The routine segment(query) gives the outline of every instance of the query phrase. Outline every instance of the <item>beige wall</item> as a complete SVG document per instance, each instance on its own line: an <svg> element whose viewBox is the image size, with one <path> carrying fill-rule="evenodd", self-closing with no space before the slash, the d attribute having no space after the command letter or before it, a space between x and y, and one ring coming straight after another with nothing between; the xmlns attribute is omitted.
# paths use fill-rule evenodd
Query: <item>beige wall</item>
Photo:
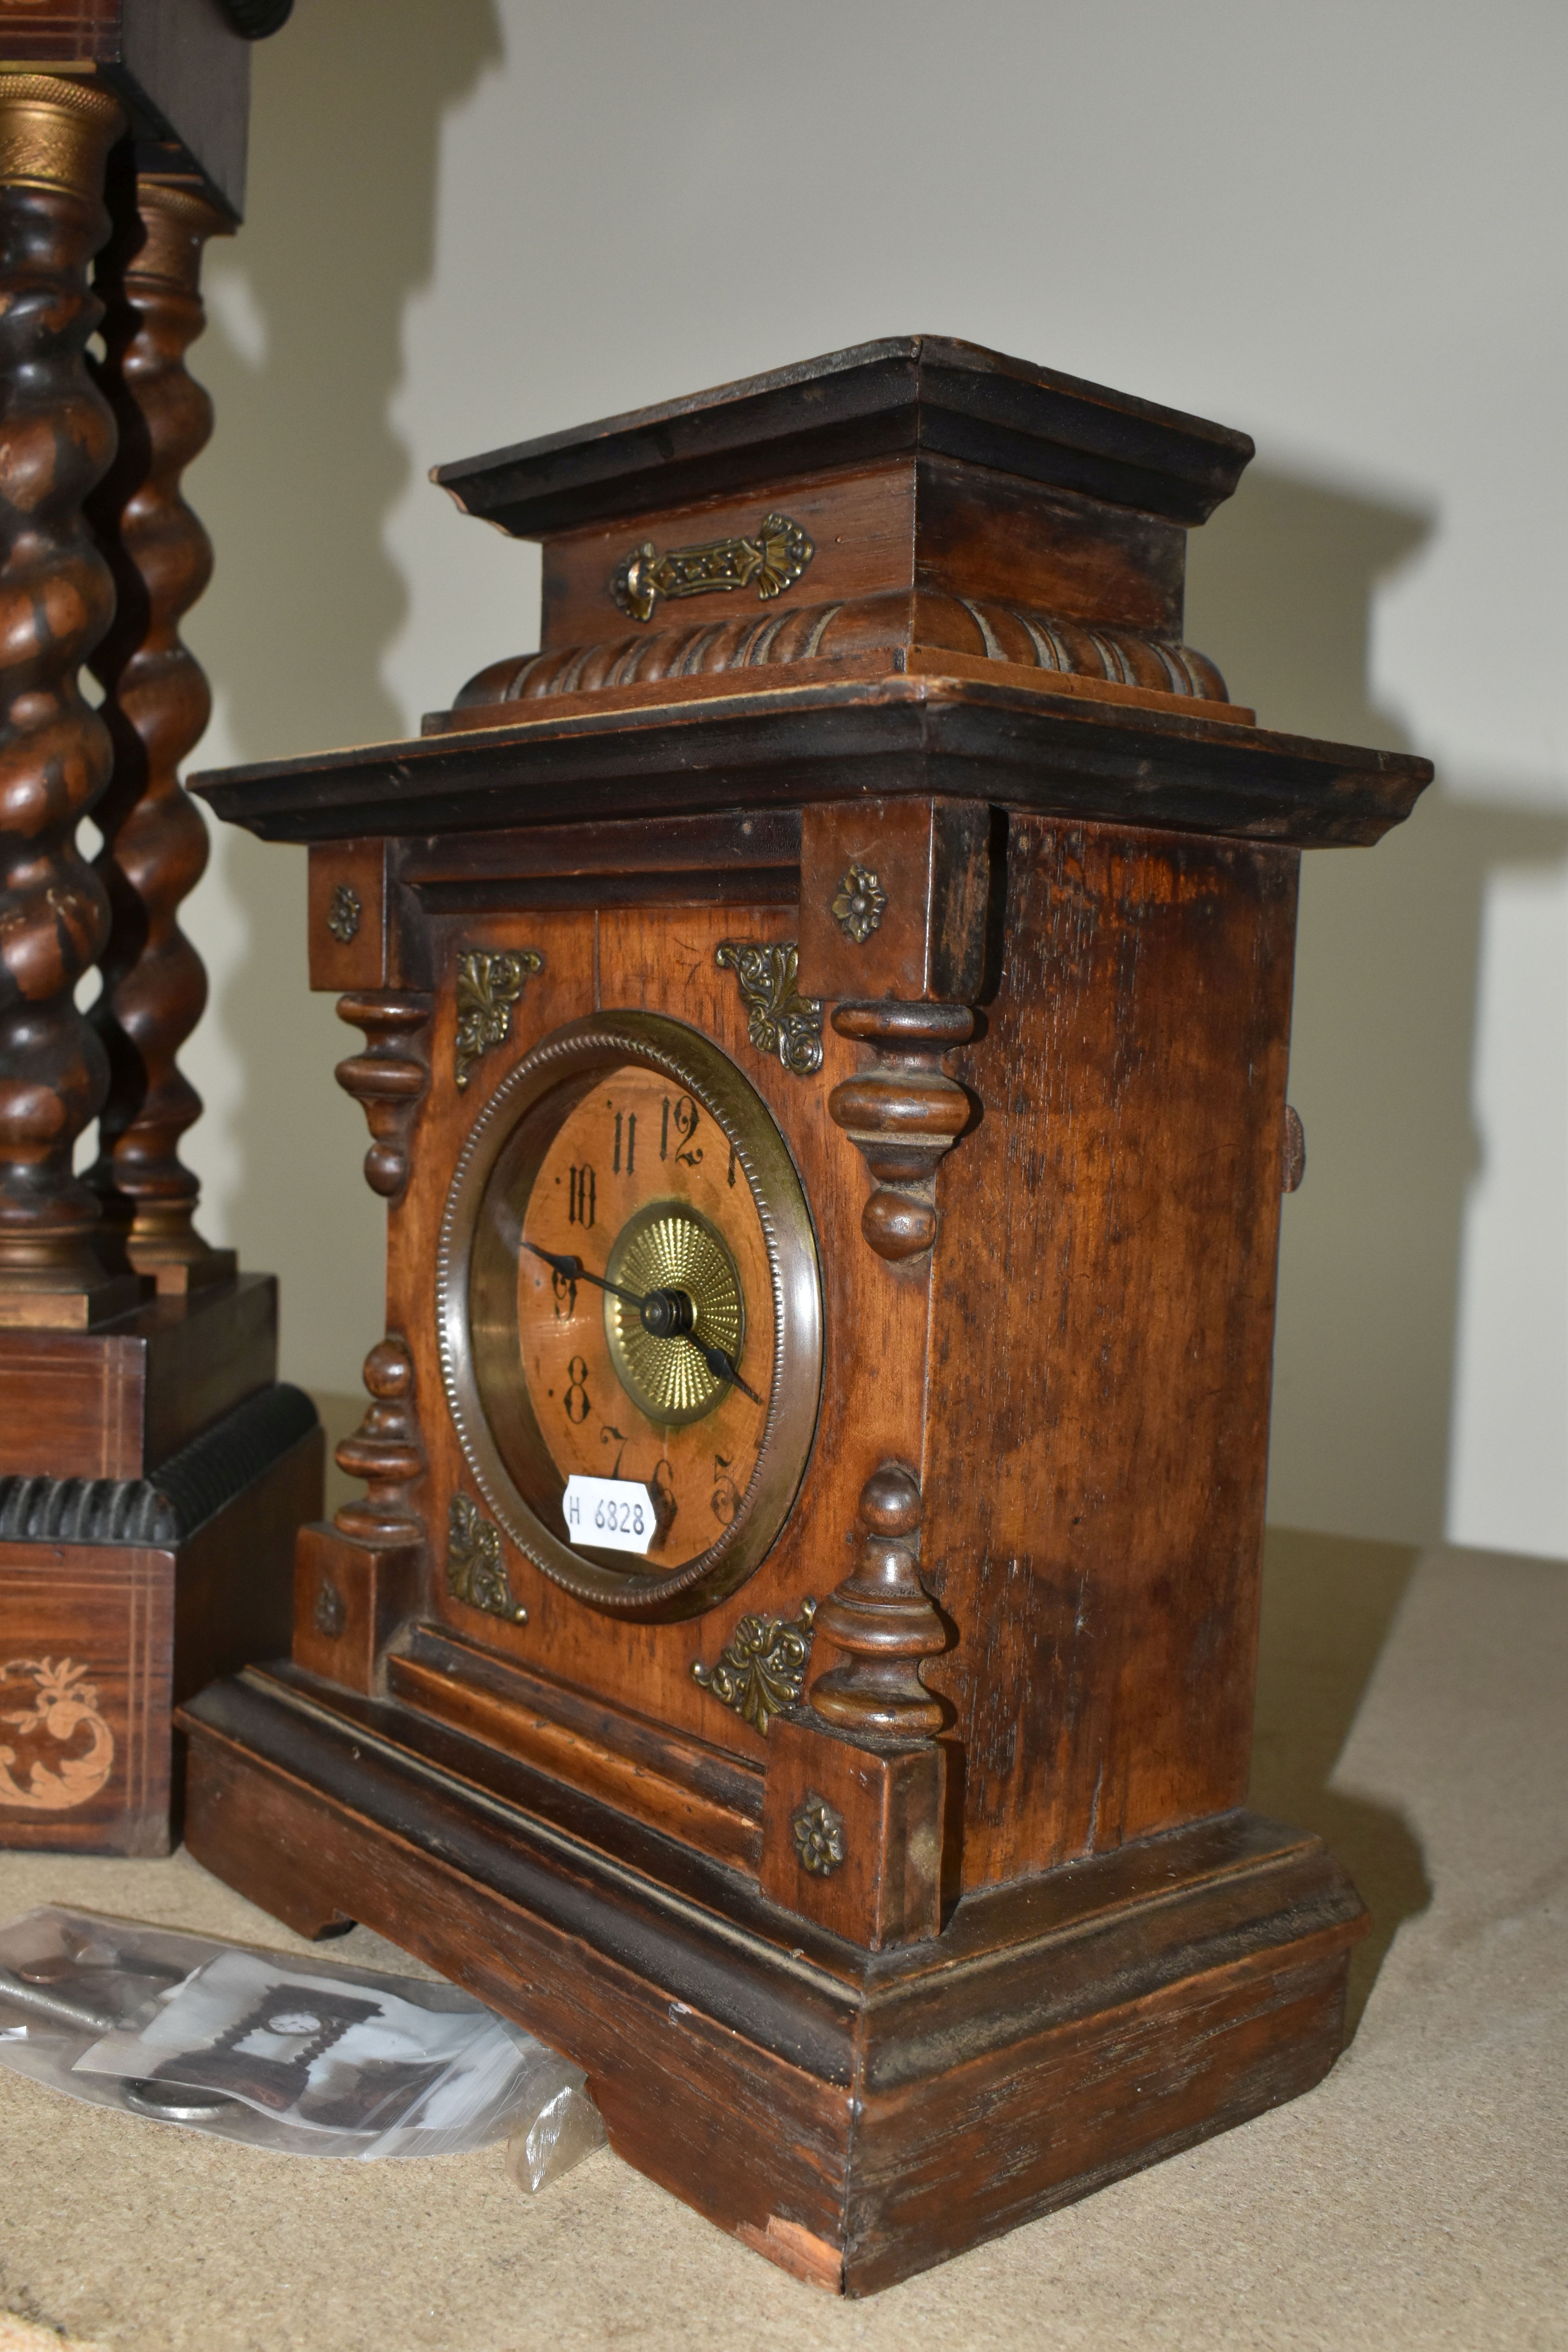
<svg viewBox="0 0 1568 2352"><path fill-rule="evenodd" d="M1309 1134L1309 1181L1286 1211L1270 1509L1284 1522L1410 1541L1433 1536L1568 1553L1568 751L1563 721L1563 145L1557 122L1568 23L1553 1L1323 1L1310 11L1130 0L1110 6L752 0L302 0L295 24L258 53L249 225L210 265L215 325L196 361L219 404L219 438L190 485L218 545L218 580L188 632L219 693L204 761L264 757L404 730L483 661L532 642L535 557L456 517L422 477L429 463L889 331L951 331L1247 427L1261 451L1237 498L1194 542L1188 632L1270 724L1424 750L1440 759L1443 789L1383 848L1307 861L1292 1084ZM348 1390L379 1323L380 1211L358 1176L363 1126L330 1072L354 1040L305 989L301 856L227 835L190 921L214 972L214 1008L188 1061L212 1108L191 1147L208 1184L207 1228L284 1277L287 1369L321 1389Z"/></svg>

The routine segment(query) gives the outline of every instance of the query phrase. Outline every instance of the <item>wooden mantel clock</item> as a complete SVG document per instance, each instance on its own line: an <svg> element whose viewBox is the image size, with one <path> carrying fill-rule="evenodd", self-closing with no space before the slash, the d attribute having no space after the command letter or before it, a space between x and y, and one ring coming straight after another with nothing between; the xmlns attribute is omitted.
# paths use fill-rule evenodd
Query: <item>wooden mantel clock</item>
<svg viewBox="0 0 1568 2352"><path fill-rule="evenodd" d="M299 1542L293 1659L211 1687L190 1709L189 1844L205 1864L306 1934L357 1918L417 1953L584 2063L619 2152L786 2269L864 2294L1307 2089L1334 2060L1361 1902L1320 1841L1246 1811L1279 1202L1301 1166L1285 1087L1300 850L1376 841L1430 776L1423 761L1262 732L1181 634L1185 532L1232 490L1252 445L1228 430L958 342L892 340L442 469L465 510L545 546L542 649L486 669L415 740L225 773L204 786L221 815L310 850L311 977L366 1039L338 1074L369 1115L368 1181L389 1202L387 1328L367 1358L368 1415L341 1456L369 1493Z"/></svg>

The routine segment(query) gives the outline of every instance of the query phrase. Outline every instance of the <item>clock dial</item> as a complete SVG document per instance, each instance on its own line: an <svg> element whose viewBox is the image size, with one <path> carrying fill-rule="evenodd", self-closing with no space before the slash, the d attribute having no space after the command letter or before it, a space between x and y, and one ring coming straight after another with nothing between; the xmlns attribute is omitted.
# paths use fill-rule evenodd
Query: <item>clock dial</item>
<svg viewBox="0 0 1568 2352"><path fill-rule="evenodd" d="M444 1385L468 1468L489 1510L521 1551L578 1599L643 1618L685 1614L723 1597L756 1567L778 1532L796 1492L814 1435L821 1374L821 1297L815 1243L802 1188L778 1129L750 1082L710 1039L660 1015L624 1012L579 1021L542 1042L503 1078L469 1130L448 1197L439 1250L438 1291ZM569 1519L569 1480L613 1479L653 1497L648 1548L639 1555L594 1547L584 1518Z"/></svg>
<svg viewBox="0 0 1568 2352"><path fill-rule="evenodd" d="M528 1195L518 1265L520 1367L547 1451L563 1481L575 1474L639 1482L655 1494L659 1528L646 1557L649 1565L675 1569L709 1548L732 1518L762 1452L773 1367L774 1305L758 1206L733 1150L689 1094L633 1064L621 1064L564 1117Z"/></svg>

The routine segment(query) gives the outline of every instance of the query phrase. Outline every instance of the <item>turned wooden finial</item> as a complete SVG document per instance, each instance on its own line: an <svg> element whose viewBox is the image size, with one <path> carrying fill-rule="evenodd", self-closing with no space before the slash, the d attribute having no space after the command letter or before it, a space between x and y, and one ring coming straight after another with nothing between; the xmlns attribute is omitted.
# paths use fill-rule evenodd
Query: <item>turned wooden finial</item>
<svg viewBox="0 0 1568 2352"><path fill-rule="evenodd" d="M816 1714L843 1730L882 1738L917 1738L931 1736L942 1726L942 1708L920 1680L919 1660L938 1654L946 1646L942 1622L919 1578L911 1542L922 1517L920 1486L911 1472L898 1464L885 1464L866 1481L859 1496L858 1517L865 1533L855 1570L818 1608L813 1628L817 1656L826 1643L846 1659L816 1678L808 1696Z"/></svg>
<svg viewBox="0 0 1568 2352"><path fill-rule="evenodd" d="M363 1542L386 1546L423 1539L424 1524L408 1499L407 1488L424 1474L426 1461L413 1403L415 1382L414 1365L402 1333L392 1332L372 1348L365 1360L363 1378L372 1402L359 1428L337 1446L335 1459L345 1475L366 1481L367 1494L340 1507L334 1522L341 1532Z"/></svg>
<svg viewBox="0 0 1568 2352"><path fill-rule="evenodd" d="M858 1148L878 1182L862 1213L862 1231L870 1247L888 1262L898 1262L931 1250L938 1230L933 1185L937 1166L973 1118L972 1098L941 1069L942 1055L972 1037L976 1019L969 1007L959 1003L885 1002L839 1004L832 1017L837 1032L873 1047L878 1065L835 1086L828 1100L829 1115Z"/></svg>
<svg viewBox="0 0 1568 2352"><path fill-rule="evenodd" d="M336 1081L363 1108L372 1139L363 1165L367 1183L382 1197L393 1202L401 1198L409 1179L412 1129L430 1085L428 1031L435 1003L430 995L384 991L350 992L338 1000L338 1018L365 1033L365 1050L336 1066Z"/></svg>

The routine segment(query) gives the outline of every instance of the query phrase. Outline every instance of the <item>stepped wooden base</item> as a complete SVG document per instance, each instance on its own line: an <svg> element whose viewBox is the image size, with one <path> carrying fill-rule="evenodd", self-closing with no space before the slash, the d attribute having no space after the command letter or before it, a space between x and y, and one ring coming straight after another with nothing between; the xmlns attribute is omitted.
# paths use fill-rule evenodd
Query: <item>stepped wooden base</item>
<svg viewBox="0 0 1568 2352"><path fill-rule="evenodd" d="M213 1686L180 1715L191 1741L186 1841L203 1864L303 1934L358 1919L413 1951L584 2065L617 2153L795 2275L850 2295L870 2293L1301 2093L1321 2078L1340 2051L1348 1953L1368 1923L1353 1887L1319 1840L1239 1812L961 1903L938 1939L879 1955L858 1949L763 1899L752 1879L638 1827L594 1800L395 1702L358 1697L282 1665Z"/></svg>

